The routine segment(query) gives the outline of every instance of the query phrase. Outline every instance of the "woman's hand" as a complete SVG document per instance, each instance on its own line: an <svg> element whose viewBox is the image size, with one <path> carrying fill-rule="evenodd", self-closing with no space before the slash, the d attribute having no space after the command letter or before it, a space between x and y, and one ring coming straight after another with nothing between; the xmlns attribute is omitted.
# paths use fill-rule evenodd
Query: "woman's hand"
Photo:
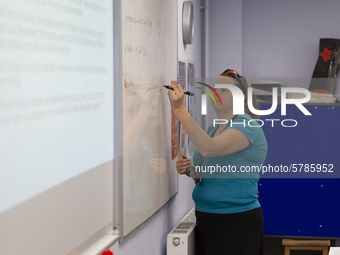
<svg viewBox="0 0 340 255"><path fill-rule="evenodd" d="M181 158L176 161L176 168L178 173L181 174L190 174L190 170L191 160L187 158L184 154L182 154L182 158Z"/></svg>
<svg viewBox="0 0 340 255"><path fill-rule="evenodd" d="M171 83L170 88L172 88L175 90L170 89L168 90L168 94L170 101L171 106L175 112L180 109L183 108L184 108L184 94L182 88L180 84L172 84Z"/></svg>

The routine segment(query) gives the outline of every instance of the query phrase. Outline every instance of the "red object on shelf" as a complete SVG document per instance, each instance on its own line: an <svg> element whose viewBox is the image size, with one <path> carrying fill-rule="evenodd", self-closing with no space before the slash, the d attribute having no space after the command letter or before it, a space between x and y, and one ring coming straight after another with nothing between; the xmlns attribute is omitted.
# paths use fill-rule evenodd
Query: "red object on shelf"
<svg viewBox="0 0 340 255"><path fill-rule="evenodd" d="M112 251L108 250L104 251L103 250L102 255L114 255Z"/></svg>

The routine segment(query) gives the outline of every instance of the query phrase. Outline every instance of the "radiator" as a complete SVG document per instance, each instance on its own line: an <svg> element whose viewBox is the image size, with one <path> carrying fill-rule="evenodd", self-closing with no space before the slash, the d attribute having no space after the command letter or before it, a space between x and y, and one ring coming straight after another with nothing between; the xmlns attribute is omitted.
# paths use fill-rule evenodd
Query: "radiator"
<svg viewBox="0 0 340 255"><path fill-rule="evenodd" d="M167 236L167 255L195 255L195 231L194 231L196 224L195 209L193 208L182 220L177 227L174 228Z"/></svg>

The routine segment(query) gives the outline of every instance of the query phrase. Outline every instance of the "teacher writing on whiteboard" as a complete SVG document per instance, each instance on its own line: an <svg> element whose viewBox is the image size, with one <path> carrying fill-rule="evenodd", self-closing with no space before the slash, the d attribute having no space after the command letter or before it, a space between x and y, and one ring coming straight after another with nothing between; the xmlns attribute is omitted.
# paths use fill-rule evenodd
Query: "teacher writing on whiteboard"
<svg viewBox="0 0 340 255"><path fill-rule="evenodd" d="M263 164L267 153L267 143L261 127L255 120L256 116L251 113L247 106L247 81L235 71L227 69L216 79L215 84L227 84L237 86L244 94L245 113L240 115L233 115L233 97L230 89L220 88L215 89L221 98L222 105L217 99L212 105L218 119L228 120L227 123L214 126L211 124L206 132L199 127L190 116L184 105L184 95L180 85L170 85L175 90L169 90L168 94L171 105L177 117L183 126L191 141L196 148L193 158L193 162L184 155L176 163L176 167L179 174L190 174L190 165L193 164L193 169L201 174L201 183L195 186L192 196L195 203L196 219L196 255L263 255L263 216L258 197L258 188L259 172L247 172L243 169L255 169ZM247 124L251 121L251 126Z"/></svg>

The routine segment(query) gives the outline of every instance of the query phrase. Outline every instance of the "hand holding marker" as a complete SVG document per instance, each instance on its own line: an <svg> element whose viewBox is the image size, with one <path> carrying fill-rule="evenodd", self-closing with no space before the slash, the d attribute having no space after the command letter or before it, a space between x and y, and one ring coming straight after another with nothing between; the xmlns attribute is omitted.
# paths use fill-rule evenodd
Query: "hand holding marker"
<svg viewBox="0 0 340 255"><path fill-rule="evenodd" d="M190 96L194 96L194 93L187 91L183 91L183 93ZM162 85L166 88L168 89L175 90L172 88L168 85Z"/></svg>

